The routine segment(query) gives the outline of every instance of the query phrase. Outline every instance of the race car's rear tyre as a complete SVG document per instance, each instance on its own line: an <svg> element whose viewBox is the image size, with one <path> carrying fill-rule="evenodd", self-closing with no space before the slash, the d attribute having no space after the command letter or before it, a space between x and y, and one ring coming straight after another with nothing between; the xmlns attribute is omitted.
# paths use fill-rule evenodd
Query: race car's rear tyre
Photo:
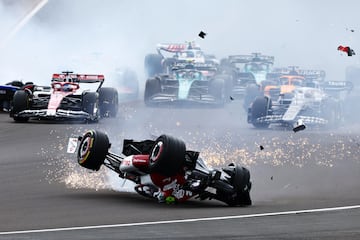
<svg viewBox="0 0 360 240"><path fill-rule="evenodd" d="M151 98L156 94L161 92L161 84L159 79L157 78L151 78L146 81L144 95L144 101L146 105L150 105L151 103Z"/></svg>
<svg viewBox="0 0 360 240"><path fill-rule="evenodd" d="M233 181L233 185L236 190L237 193L236 202L237 205L251 205L252 203L250 196L250 192L252 184L250 181L250 174L249 170L243 167L237 166L235 168L235 172Z"/></svg>
<svg viewBox="0 0 360 240"><path fill-rule="evenodd" d="M82 96L82 109L90 115L90 119L88 119L88 121L93 122L98 122L99 117L98 100L98 93L94 92L85 92Z"/></svg>
<svg viewBox="0 0 360 240"><path fill-rule="evenodd" d="M157 54L149 54L145 56L145 58L144 65L147 77L152 77L163 72L162 60L163 58L161 55Z"/></svg>
<svg viewBox="0 0 360 240"><path fill-rule="evenodd" d="M216 78L218 79L214 79L210 84L210 94L214 97L216 105L220 107L223 107L225 103L225 90L226 92L225 85L225 81L222 79Z"/></svg>
<svg viewBox="0 0 360 240"><path fill-rule="evenodd" d="M106 134L100 131L90 130L84 134L80 143L78 150L77 159L79 164L83 167L93 170L98 171L104 162L107 153L110 146L109 140Z"/></svg>
<svg viewBox="0 0 360 240"><path fill-rule="evenodd" d="M103 117L116 117L118 110L119 105L118 94L117 90L114 88L105 87L99 89L99 105L100 115Z"/></svg>
<svg viewBox="0 0 360 240"><path fill-rule="evenodd" d="M271 109L271 105L272 105L271 99L267 98L269 97L257 97L253 103L252 102L251 111L251 117L250 115L251 122L255 128L268 128L270 124L265 122L258 122L257 120L258 118L267 116L269 112L269 109Z"/></svg>
<svg viewBox="0 0 360 240"><path fill-rule="evenodd" d="M179 171L184 164L185 160L186 147L184 142L171 136L166 135L162 135L157 138L150 152L149 163L149 168L151 173L158 173L165 176L172 176L179 172Z"/></svg>
<svg viewBox="0 0 360 240"><path fill-rule="evenodd" d="M13 97L12 106L12 113L14 121L19 122L27 122L29 119L29 117L25 117L13 116L22 111L29 109L30 101L30 96L28 92L24 90L19 90L17 91L16 91Z"/></svg>

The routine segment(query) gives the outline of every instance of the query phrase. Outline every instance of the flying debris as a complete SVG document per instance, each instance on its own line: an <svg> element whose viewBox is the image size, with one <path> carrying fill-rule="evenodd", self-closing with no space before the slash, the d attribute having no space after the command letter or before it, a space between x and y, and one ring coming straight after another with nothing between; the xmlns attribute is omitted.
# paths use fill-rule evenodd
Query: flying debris
<svg viewBox="0 0 360 240"><path fill-rule="evenodd" d="M296 133L296 132L304 130L306 127L301 119L299 119L295 125L293 129L294 132Z"/></svg>
<svg viewBox="0 0 360 240"><path fill-rule="evenodd" d="M338 46L337 50L347 53L348 56L352 56L356 54L355 53L353 49L352 50L349 46L345 46L339 45L341 46Z"/></svg>
<svg viewBox="0 0 360 240"><path fill-rule="evenodd" d="M206 33L202 31L200 31L200 33L198 35L199 37L204 39L206 35Z"/></svg>

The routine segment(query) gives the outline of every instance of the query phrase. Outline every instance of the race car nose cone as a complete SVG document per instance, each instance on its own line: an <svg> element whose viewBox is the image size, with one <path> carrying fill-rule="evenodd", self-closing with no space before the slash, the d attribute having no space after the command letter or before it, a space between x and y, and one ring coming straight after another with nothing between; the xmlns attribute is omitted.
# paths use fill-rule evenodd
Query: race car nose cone
<svg viewBox="0 0 360 240"><path fill-rule="evenodd" d="M299 119L296 124L294 128L293 129L294 132L296 133L296 132L304 130L306 127L304 124L302 119Z"/></svg>

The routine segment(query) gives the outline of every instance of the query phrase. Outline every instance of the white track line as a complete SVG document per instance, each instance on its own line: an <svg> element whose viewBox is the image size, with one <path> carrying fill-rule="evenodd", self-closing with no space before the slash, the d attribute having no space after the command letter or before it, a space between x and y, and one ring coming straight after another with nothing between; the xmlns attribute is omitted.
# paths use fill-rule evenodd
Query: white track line
<svg viewBox="0 0 360 240"><path fill-rule="evenodd" d="M175 220L157 221L149 222L129 223L119 224L90 226L74 227L55 228L32 230L12 231L4 232L0 232L0 235L8 235L20 234L39 233L54 232L65 231L85 230L94 229L114 228L127 227L137 226L154 225L167 224L180 223L184 223L206 221L212 221L223 220L248 218L263 217L273 216L290 215L308 213L312 213L325 212L345 210L358 209L360 208L360 205L353 205L349 206L326 208L316 209L300 210L288 211L268 213L263 213L243 215L232 216L212 217L204 218L182 219Z"/></svg>

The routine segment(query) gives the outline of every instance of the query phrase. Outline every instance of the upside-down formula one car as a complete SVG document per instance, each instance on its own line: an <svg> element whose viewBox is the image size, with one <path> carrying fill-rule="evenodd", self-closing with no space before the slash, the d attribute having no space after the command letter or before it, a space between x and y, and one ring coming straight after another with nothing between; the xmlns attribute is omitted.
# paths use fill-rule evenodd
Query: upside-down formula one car
<svg viewBox="0 0 360 240"><path fill-rule="evenodd" d="M74 74L71 72L64 72L60 74L53 74L51 87L32 86L25 89L16 91L14 95L10 115L16 121L21 122L25 122L32 118L40 119L73 120L83 120L91 122L97 122L100 117L110 116L115 117L118 110L118 94L115 88L101 88L104 81L104 75L80 74Z"/></svg>
<svg viewBox="0 0 360 240"><path fill-rule="evenodd" d="M80 165L85 168L97 171L103 165L108 168L117 173L119 177L131 181L135 183L135 191L141 195L158 200L161 202L182 202L192 198L199 198L200 200L211 199L215 199L223 202L231 206L244 206L251 205L250 191L251 187L250 174L247 168L238 166L234 164L221 168L211 168L207 167L203 159L199 158L199 152L191 151L187 150L184 142L181 140L168 135L162 135L155 140L136 141L127 139L124 140L122 154L116 154L109 151L111 145L107 135L99 131L91 130L86 132L83 136L79 137L80 143L77 149L77 160Z"/></svg>

